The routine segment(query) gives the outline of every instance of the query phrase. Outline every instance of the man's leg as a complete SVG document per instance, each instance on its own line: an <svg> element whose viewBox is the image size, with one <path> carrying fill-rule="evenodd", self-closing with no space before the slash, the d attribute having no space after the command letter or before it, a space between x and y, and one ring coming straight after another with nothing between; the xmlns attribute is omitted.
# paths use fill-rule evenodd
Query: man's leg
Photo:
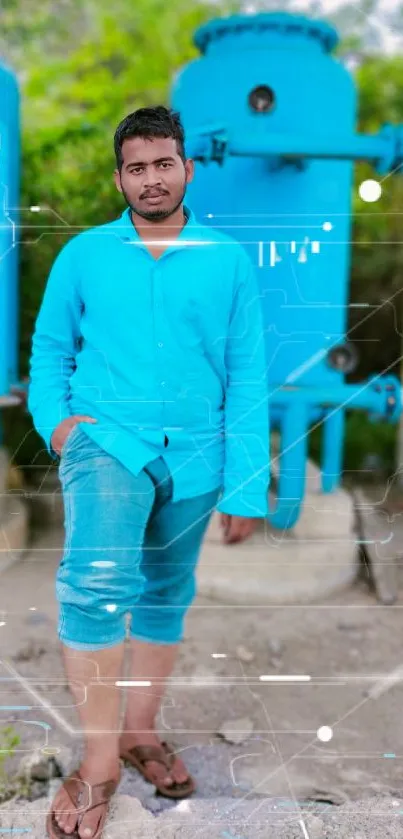
<svg viewBox="0 0 403 839"><path fill-rule="evenodd" d="M122 734L120 740L120 745L127 749L139 744L160 745L160 741L155 732L155 722L165 690L166 680L172 672L178 651L179 644L158 645L132 638L130 642L131 649L130 660L130 674L124 678L136 680L148 680L152 682L152 687L127 687L125 715ZM188 773L183 762L178 757L169 775L163 765L154 761L147 761L147 767L168 786L174 782L182 783L188 778Z"/></svg>
<svg viewBox="0 0 403 839"><path fill-rule="evenodd" d="M66 674L79 716L84 740L84 753L80 768L80 772L87 783L94 784L110 779L118 779L120 770L119 749L119 717L121 690L115 686L115 681L121 676L124 650L124 643L111 647L96 651L72 649L62 644L64 663ZM53 803L57 823L67 833L73 833L77 823L77 813L66 791L61 787ZM79 837L93 837L104 808L100 805L87 813L84 817L78 829Z"/></svg>
<svg viewBox="0 0 403 839"><path fill-rule="evenodd" d="M90 440L82 429L78 429L68 444L60 464L59 473L63 491L66 536L63 555L56 576L56 593L59 604L58 635L62 645L65 668L80 719L84 741L84 758L80 771L85 782L94 784L116 777L120 770L118 753L120 692L114 683L121 674L126 629L125 615L138 597L143 585L143 577L139 569L145 530L154 501L154 484L144 471L134 477L125 467ZM88 813L79 828L80 837L91 837L95 831L85 834L85 828L93 828L102 814L102 807ZM73 831L78 819L77 811L67 797L67 809L72 815L62 815L62 822ZM56 812L59 800L52 805L57 821L60 814Z"/></svg>
<svg viewBox="0 0 403 839"><path fill-rule="evenodd" d="M219 488L203 495L174 503L169 499L154 509L146 529L141 569L146 581L138 602L132 609L131 640L131 669L127 678L151 680L151 688L128 688L125 718L121 740L121 745L126 748L141 744L160 745L160 741L155 732L155 721L165 689L165 681L172 671L175 663L179 643L183 639L184 619L196 593L195 571L204 535L218 498ZM152 761L147 762L147 769L152 770L163 783L184 782L188 776L185 765L178 757L168 775L163 765Z"/></svg>

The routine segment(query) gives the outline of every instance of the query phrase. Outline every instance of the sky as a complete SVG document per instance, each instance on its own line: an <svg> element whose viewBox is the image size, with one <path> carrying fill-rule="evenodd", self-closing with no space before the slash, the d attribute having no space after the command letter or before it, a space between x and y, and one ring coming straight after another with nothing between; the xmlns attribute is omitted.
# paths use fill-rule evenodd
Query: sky
<svg viewBox="0 0 403 839"><path fill-rule="evenodd" d="M396 11L401 3L397 0L379 0L378 6L379 12L374 15L367 15L368 21L376 28L380 35L383 47L386 53L391 54L402 53L402 36L398 36L393 30L382 18L383 11L386 15L391 12ZM318 5L320 4L323 10L319 16L325 18L327 11L332 12L345 4L345 0L319 0ZM309 4L306 0L293 0L287 8L290 11L295 11L304 14ZM244 7L245 11L253 13L253 0L249 1L245 0ZM281 0L279 0L277 7L280 11L282 5ZM275 3L268 3L273 10ZM263 3L257 4L261 7Z"/></svg>

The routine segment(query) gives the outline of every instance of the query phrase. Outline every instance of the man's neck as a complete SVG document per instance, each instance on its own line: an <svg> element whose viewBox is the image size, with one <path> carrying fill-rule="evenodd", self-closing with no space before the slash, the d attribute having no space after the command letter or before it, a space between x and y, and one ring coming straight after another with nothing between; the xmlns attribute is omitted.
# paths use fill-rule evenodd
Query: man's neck
<svg viewBox="0 0 403 839"><path fill-rule="evenodd" d="M130 210L130 214L132 222L136 229L139 236L145 241L152 240L166 240L175 239L179 234L187 222L187 218L184 211L183 204L172 215L159 221L147 220Z"/></svg>

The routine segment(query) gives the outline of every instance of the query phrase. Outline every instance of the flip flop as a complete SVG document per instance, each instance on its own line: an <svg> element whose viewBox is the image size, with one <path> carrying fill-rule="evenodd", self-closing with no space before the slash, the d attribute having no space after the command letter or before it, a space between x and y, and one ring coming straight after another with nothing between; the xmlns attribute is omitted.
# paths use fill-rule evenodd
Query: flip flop
<svg viewBox="0 0 403 839"><path fill-rule="evenodd" d="M174 763L175 757L175 751L163 740L161 746L147 745L138 745L129 749L121 750L120 755L123 758L138 770L146 780L155 785L156 789L159 794L168 798L179 799L188 797L195 791L196 787L194 780L190 775L185 782L181 783L173 782L170 786L164 785L161 781L157 781L152 771L144 766L147 761L155 761L164 765L167 770L171 769Z"/></svg>
<svg viewBox="0 0 403 839"><path fill-rule="evenodd" d="M69 775L62 785L66 790L70 798L75 809L80 810L80 822L85 814L89 811L102 804L107 805L103 814L100 819L97 831L91 839L101 839L103 829L108 813L110 799L115 792L120 780L111 779L97 784L91 785L83 779L78 769ZM48 814L46 825L47 834L50 839L81 839L77 829L69 833L64 832L55 819L55 812L52 805L51 809Z"/></svg>

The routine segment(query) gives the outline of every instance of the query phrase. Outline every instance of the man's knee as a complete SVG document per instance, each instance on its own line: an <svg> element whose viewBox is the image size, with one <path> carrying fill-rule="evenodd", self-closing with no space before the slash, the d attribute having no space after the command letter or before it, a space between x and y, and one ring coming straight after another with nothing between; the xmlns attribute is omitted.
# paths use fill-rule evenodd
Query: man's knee
<svg viewBox="0 0 403 839"><path fill-rule="evenodd" d="M71 603L59 603L58 635L60 642L74 649L91 650L101 649L123 643L127 634L126 623L126 609L119 608L116 604L107 604L101 607L88 607Z"/></svg>
<svg viewBox="0 0 403 839"><path fill-rule="evenodd" d="M150 641L154 643L173 643L181 641L183 637L185 617L197 593L196 577L194 571L176 579L176 583L168 586L161 581L161 585L158 589L153 585L152 591L148 590L146 586L138 601L131 610L131 619L130 636Z"/></svg>

